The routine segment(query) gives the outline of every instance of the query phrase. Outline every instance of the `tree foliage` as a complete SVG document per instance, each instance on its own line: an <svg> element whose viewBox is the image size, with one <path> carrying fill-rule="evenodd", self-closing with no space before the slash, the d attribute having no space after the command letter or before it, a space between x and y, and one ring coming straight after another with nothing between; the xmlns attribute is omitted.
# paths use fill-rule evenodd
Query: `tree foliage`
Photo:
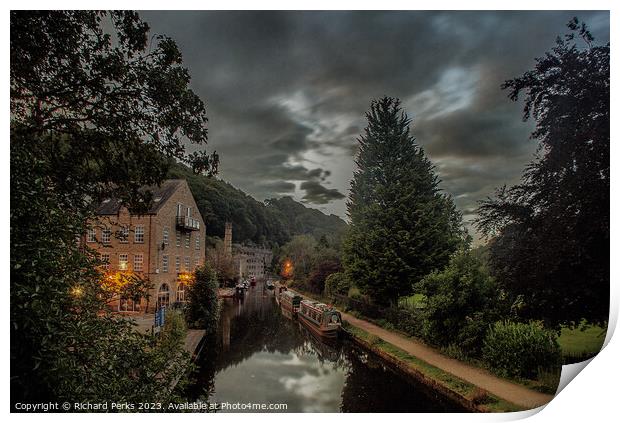
<svg viewBox="0 0 620 423"><path fill-rule="evenodd" d="M267 200L263 204L225 181L194 174L188 167L173 162L167 177L187 179L205 224L207 235L221 238L224 233L225 222L233 222L233 242L250 243L272 247L283 245L296 235L312 235L318 239L323 235L337 243L347 224L336 215L325 215L319 210L308 208L289 197Z"/></svg>
<svg viewBox="0 0 620 423"><path fill-rule="evenodd" d="M219 305L217 292L219 285L217 276L215 270L208 264L197 269L195 273L195 280L189 287L189 304L187 309L186 318L190 325L195 328L206 329L208 333L214 333L217 327L217 323L219 315Z"/></svg>
<svg viewBox="0 0 620 423"><path fill-rule="evenodd" d="M214 173L217 169L217 155L202 153L186 155L182 139L200 146L206 143L207 132L204 103L188 88L189 74L181 65L181 54L173 41L163 35L149 38L148 27L135 12L53 11L12 11L11 18L10 106L11 110L11 389L13 402L74 401L163 401L184 362L181 354L172 355L156 347L155 341L139 333L124 320L100 314L105 307L106 292L102 291L102 274L97 270L98 258L78 242L94 215L94 207L104 198L117 197L137 212L150 205L150 193L138 191L141 186L160 183L166 174L166 155L192 164L196 171Z"/></svg>
<svg viewBox="0 0 620 423"><path fill-rule="evenodd" d="M409 130L410 120L401 108L399 100L387 97L372 102L370 111L366 113L368 125L358 140L360 145L347 208L351 223L344 245L343 263L348 276L362 291L381 304L395 303L399 296L410 294L412 284L433 270L441 268L448 262L450 256L463 242L463 230L461 226L461 217L450 197L440 192L434 168L421 147L417 145Z"/></svg>
<svg viewBox="0 0 620 423"><path fill-rule="evenodd" d="M514 299L520 295L525 299L521 317L542 319L549 325L578 321L583 318L599 322L607 320L609 301L609 192L610 188L609 147L609 104L610 98L609 45L596 45L588 29L575 18L568 25L571 32L563 39L558 38L555 47L543 57L537 59L535 68L503 85L513 101L524 95L523 120L534 119L537 127L530 137L539 142L538 157L525 168L520 185L498 190L496 198L482 202L479 211L478 227L491 238L490 257L493 272ZM578 45L576 36L580 37L584 45Z"/></svg>
<svg viewBox="0 0 620 423"><path fill-rule="evenodd" d="M465 353L472 356L479 355L486 331L495 321L506 316L509 309L501 291L481 261L469 250L459 250L451 259L448 265L440 271L432 272L415 285L414 290L426 296L425 305L420 311L422 324L421 336L433 344L444 346L455 344Z"/></svg>

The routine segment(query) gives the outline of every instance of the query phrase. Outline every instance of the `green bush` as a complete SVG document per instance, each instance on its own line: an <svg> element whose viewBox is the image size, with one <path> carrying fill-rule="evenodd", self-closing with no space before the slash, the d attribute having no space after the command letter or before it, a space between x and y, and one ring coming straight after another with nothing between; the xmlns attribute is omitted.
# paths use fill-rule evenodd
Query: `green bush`
<svg viewBox="0 0 620 423"><path fill-rule="evenodd" d="M340 272L329 274L325 280L325 294L329 296L336 294L341 295L347 295L351 287L351 283L344 273Z"/></svg>
<svg viewBox="0 0 620 423"><path fill-rule="evenodd" d="M553 370L561 365L561 352L555 332L544 328L541 322L518 323L514 322L496 322L487 333L482 350L483 360L502 375L510 377L536 378L541 368Z"/></svg>
<svg viewBox="0 0 620 423"><path fill-rule="evenodd" d="M451 259L448 265L443 270L430 273L414 286L414 290L426 297L425 307L419 311L421 319L419 331L421 336L429 343L443 347L456 342L466 355L478 358L487 328L506 313L502 309L503 304L500 291L484 265L471 251L459 250Z"/></svg>
<svg viewBox="0 0 620 423"><path fill-rule="evenodd" d="M187 333L187 329L184 316L181 311L172 309L166 312L165 321L164 325L159 337L158 345L162 351L173 353L181 350Z"/></svg>

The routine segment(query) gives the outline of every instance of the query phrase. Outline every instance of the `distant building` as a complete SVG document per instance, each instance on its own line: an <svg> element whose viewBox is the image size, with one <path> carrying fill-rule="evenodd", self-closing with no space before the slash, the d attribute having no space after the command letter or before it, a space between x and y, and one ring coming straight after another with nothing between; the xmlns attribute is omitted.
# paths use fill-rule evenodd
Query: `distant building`
<svg viewBox="0 0 620 423"><path fill-rule="evenodd" d="M265 277L272 260L272 251L266 248L236 244L233 244L233 255L235 266L238 271L239 276L243 278L253 278L260 279Z"/></svg>
<svg viewBox="0 0 620 423"><path fill-rule="evenodd" d="M186 286L184 282L196 268L204 263L205 253L205 230L204 223L186 180L177 179L164 181L160 187L148 187L153 195L153 203L149 210L143 215L132 214L115 199L104 200L97 210L97 219L84 237L87 246L99 252L108 276L125 272L132 272L141 278L147 278L153 285L148 303L144 299L120 298L109 304L113 311L128 312L152 312L158 307L186 301Z"/></svg>

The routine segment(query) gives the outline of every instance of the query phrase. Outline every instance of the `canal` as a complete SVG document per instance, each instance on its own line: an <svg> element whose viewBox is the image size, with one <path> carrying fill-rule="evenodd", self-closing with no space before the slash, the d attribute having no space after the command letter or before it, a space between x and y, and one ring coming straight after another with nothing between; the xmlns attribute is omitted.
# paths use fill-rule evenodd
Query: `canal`
<svg viewBox="0 0 620 423"><path fill-rule="evenodd" d="M275 300L274 293L260 284L247 290L244 300L227 299L223 302L217 336L207 341L199 358L187 394L190 401L206 401L211 404L232 403L286 404L288 412L456 412L462 409L428 388L391 369L379 358L347 340L341 340L328 344L321 342L298 323L283 316Z"/></svg>

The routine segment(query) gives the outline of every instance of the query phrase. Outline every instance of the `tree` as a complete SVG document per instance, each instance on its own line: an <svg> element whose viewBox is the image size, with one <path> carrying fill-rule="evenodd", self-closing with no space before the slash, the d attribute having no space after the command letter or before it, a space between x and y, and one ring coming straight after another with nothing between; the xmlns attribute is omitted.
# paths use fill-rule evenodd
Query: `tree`
<svg viewBox="0 0 620 423"><path fill-rule="evenodd" d="M401 109L399 100L387 97L372 102L370 111L366 113L368 124L359 140L360 148L356 160L357 169L354 173L347 209L351 224L344 244L343 261L346 272L350 280L377 303L385 305L396 302L398 297L410 293L412 285L431 271L445 266L451 254L463 243L464 233L461 224L461 217L450 197L440 192L434 168L421 147L416 144L409 131L411 121Z"/></svg>
<svg viewBox="0 0 620 423"><path fill-rule="evenodd" d="M100 316L106 296L97 266L101 264L93 252L78 242L93 219L95 206L105 198L116 197L137 213L150 205L151 193L140 187L160 183L166 174L167 156L190 163L195 171L212 174L217 171L217 155L201 152L186 154L182 139L199 147L206 145L207 135L205 107L200 98L189 89L189 73L181 65L181 54L173 41L165 36L148 37L148 27L135 12L53 11L12 11L11 18L10 106L11 110L11 386L12 402L79 401L114 401L143 402L166 399L168 388L178 375L167 370L184 366L182 356L158 350L151 339L139 333L126 321L108 315Z"/></svg>
<svg viewBox="0 0 620 423"><path fill-rule="evenodd" d="M502 293L484 265L471 250L459 250L444 269L427 274L415 287L415 291L426 296L425 305L421 311L422 323L421 335L431 343L442 346L455 344L466 354L476 356L480 354L485 334L489 326L499 319L507 316L509 308Z"/></svg>
<svg viewBox="0 0 620 423"><path fill-rule="evenodd" d="M195 273L195 280L189 287L189 305L187 311L186 317L191 326L198 328L207 330L207 333L212 334L216 331L219 314L219 305L217 292L219 284L215 271L211 268L209 264L205 265L197 269Z"/></svg>
<svg viewBox="0 0 620 423"><path fill-rule="evenodd" d="M490 238L490 260L493 272L513 298L523 297L522 317L540 319L553 326L585 318L595 322L605 322L608 317L610 276L609 271L609 170L609 103L610 99L609 44L597 46L587 27L575 18L568 25L571 32L563 39L558 38L555 47L542 58L538 58L535 68L522 76L505 82L502 87L509 90L509 97L516 102L525 93L523 120L534 119L537 127L530 137L539 142L537 158L525 168L521 183L508 189L504 187L498 190L496 198L481 202L477 226ZM585 45L578 47L575 35L580 37Z"/></svg>
<svg viewBox="0 0 620 423"><path fill-rule="evenodd" d="M299 235L294 237L286 244L281 248L280 255L281 266L285 271L286 263L291 262L292 276L296 281L305 281L305 280L311 272L314 261L317 244L316 240L312 236L306 235Z"/></svg>
<svg viewBox="0 0 620 423"><path fill-rule="evenodd" d="M207 261L216 273L219 283L224 286L228 282L232 281L237 275L234 265L234 260L232 254L225 250L223 240L217 239L214 247L207 250Z"/></svg>

